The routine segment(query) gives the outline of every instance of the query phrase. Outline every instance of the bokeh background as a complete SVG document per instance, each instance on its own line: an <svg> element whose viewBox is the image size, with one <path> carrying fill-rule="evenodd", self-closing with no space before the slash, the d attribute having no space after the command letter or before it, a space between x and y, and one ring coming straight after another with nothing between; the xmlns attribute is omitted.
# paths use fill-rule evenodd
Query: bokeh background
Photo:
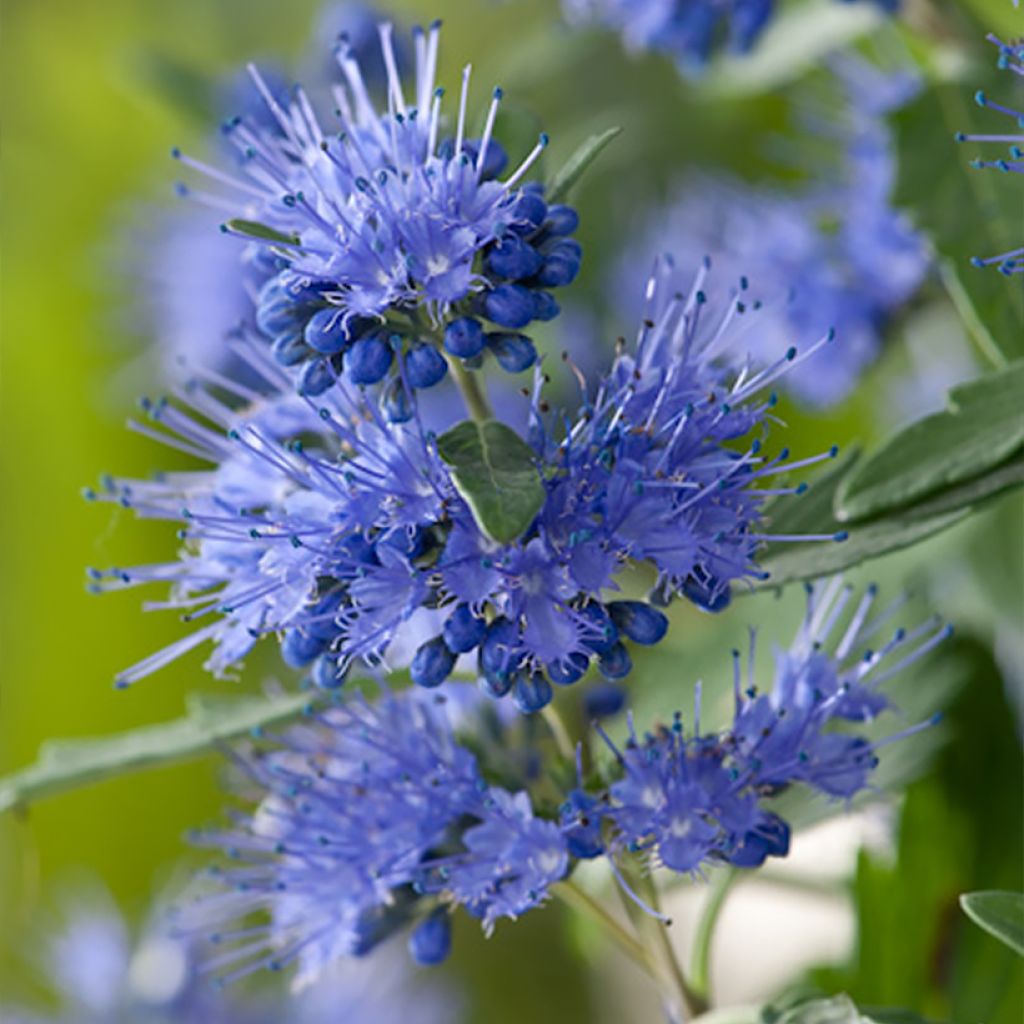
<svg viewBox="0 0 1024 1024"><path fill-rule="evenodd" d="M281 670L271 650L251 659L243 682L210 680L198 652L125 693L111 688L115 672L181 635L174 615L141 614L136 591L95 598L84 591L84 567L154 561L175 550L170 530L82 502L79 490L104 471L143 476L175 461L123 427L136 395L160 390L158 363L147 348L137 267L148 229L172 201L172 144L202 152L212 123L209 86L253 57L295 70L303 64L319 8L312 0L91 0L6 0L3 8L2 561L3 628L0 691L0 773L28 763L46 737L100 734L177 716L187 691L250 691ZM917 776L904 797L808 851L788 877L729 911L717 953L723 984L754 960L769 965L758 991L735 987L746 998L769 996L798 979L876 1005L903 1005L940 1020L1018 1021L1024 982L1010 954L960 916L955 899L963 890L1022 887L1022 766L1020 761L1024 548L1021 498L1009 496L954 530L854 575L879 579L891 594L907 587L959 625L958 638L941 662L907 680L899 699L923 713L945 704L946 723L892 770ZM452 84L462 61L472 58L480 101L493 81L507 88L506 133L528 138L541 124L553 137L547 160L554 167L589 133L617 123L626 130L578 191L586 267L573 299L599 323L598 344L611 342L605 282L639 212L656 207L685 169L727 170L752 180L778 178L770 140L792 128L793 96L824 59L802 34L750 79L726 68L699 85L685 84L664 58L627 58L611 36L562 32L556 4L539 0L392 2L385 7L403 23L445 18L442 79ZM214 817L221 803L217 760L209 758L83 788L0 820L0 1003L35 993L28 950L78 879L99 877L136 920L169 878L199 858L182 843L185 829ZM976 209L956 201L968 187L952 132L971 123L970 94L993 64L980 39L986 30L1024 31L1024 15L1007 0L906 1L908 21L892 38L935 72L922 97L896 125L904 171L899 194L924 230L962 242L965 265L978 228ZM470 925L457 935L458 954L444 970L467 995L473 1022L649 1020L628 968L620 975L599 943L555 907L483 940ZM785 407L794 451L856 441L870 446L927 402L940 402L943 366L973 374L981 367L942 287L933 280L892 330L884 353L849 401L821 416ZM750 625L795 624L802 595L764 594L739 601L720 619L679 609L677 629L637 669L640 715L689 705L692 682L703 677L714 696L728 680L728 652ZM1021 303L1020 285L991 274L992 305ZM801 929L818 938L798 957Z"/></svg>

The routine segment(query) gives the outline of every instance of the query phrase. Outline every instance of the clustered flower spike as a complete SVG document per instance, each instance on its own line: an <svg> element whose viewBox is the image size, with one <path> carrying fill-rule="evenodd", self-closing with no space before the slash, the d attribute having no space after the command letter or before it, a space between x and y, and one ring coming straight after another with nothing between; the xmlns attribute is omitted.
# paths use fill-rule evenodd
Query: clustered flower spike
<svg viewBox="0 0 1024 1024"><path fill-rule="evenodd" d="M1017 131L1000 134L956 134L957 141L1009 144L1008 157L972 160L972 167L980 169L995 169L1005 173L1024 174L1024 108L1015 108L995 101L979 90L975 96L977 104L985 109L992 110L1011 119ZM995 35L986 37L999 49L998 66L1024 78L1024 40L1004 42ZM995 266L1005 275L1024 272L1024 246L997 255L972 258L974 265L980 267Z"/></svg>
<svg viewBox="0 0 1024 1024"><path fill-rule="evenodd" d="M432 387L446 375L447 357L476 368L488 351L507 371L518 372L534 363L536 352L524 329L559 314L552 290L572 282L580 269L581 249L571 237L579 220L572 207L545 202L543 185L525 178L548 141L544 135L516 169L501 179L509 158L493 132L502 94L495 88L480 137L468 136L469 66L464 70L453 137L444 135L441 89L435 87L440 25L414 34L416 76L408 95L399 74L390 24L379 26L386 77L387 108L382 115L374 105L361 66L344 38L336 55L346 83L335 86L335 131L317 115L307 95L297 86L286 103L280 102L254 67L249 70L275 125L271 129L245 116L231 119L224 131L241 156L238 173L225 172L175 151L176 157L227 190L227 195L186 192L231 215L222 228L245 239L249 260L262 274L255 319L280 364L300 368L299 389L308 396L324 393L342 374L354 385L374 385L391 378L392 401L384 407L401 418L408 403L395 391ZM395 353L406 355L405 379L398 385Z"/></svg>
<svg viewBox="0 0 1024 1024"><path fill-rule="evenodd" d="M298 1024L376 1024L383 1020L401 1020L410 1024L447 1024L457 1011L457 1000L434 979L418 978L405 957L385 949L368 964L339 961L302 992L291 995L261 993L258 999L212 986L207 972L202 969L198 937L172 934L158 914L135 938L113 905L98 908L74 907L62 929L50 937L42 959L47 981L54 983L60 997L60 1008L47 1013L3 1005L0 1014L7 1024L277 1024L284 1020Z"/></svg>
<svg viewBox="0 0 1024 1024"><path fill-rule="evenodd" d="M626 48L632 52L652 51L665 54L674 60L682 74L691 75L700 72L713 54L724 47L742 55L752 49L774 16L776 0L563 0L563 10L571 23L597 22L621 34ZM877 6L888 12L898 10L900 0L875 0Z"/></svg>
<svg viewBox="0 0 1024 1024"><path fill-rule="evenodd" d="M419 641L409 665L414 682L436 687L454 670L458 658L475 651L482 685L493 697L510 693L522 711L537 711L552 699L552 684L567 685L581 679L593 660L609 680L626 677L632 664L625 641L646 645L660 642L668 623L658 606L679 595L713 612L727 606L733 584L762 576L755 559L764 541L845 538L774 536L761 521L766 498L804 488L771 485L773 476L835 455L836 449L801 461L761 453L761 437L774 405L770 384L831 339L827 334L799 358L794 347L761 371L731 371L714 360L736 330L756 330L757 311L746 309L742 295L716 307L705 290L708 267L703 265L689 294L664 294L652 279L646 316L632 354L623 348L591 397L583 390L579 412L563 421L545 410L537 374L529 433L546 495L535 520L518 540L499 544L483 533L460 494L414 401L405 422L388 421L359 389L342 382L315 400L293 393L290 375L255 341L234 346L266 384L258 392L213 374L218 394L198 384L179 392L192 411L168 402L147 405L151 421L135 428L212 464L208 471L165 474L152 481L108 480L88 496L134 509L139 516L183 521L183 551L171 563L92 572L97 589L166 581L173 586L170 601L149 607L178 608L198 630L121 675L124 686L209 639L216 647L207 667L221 675L236 665L262 634L277 633L288 664L311 667L312 679L326 689L341 685L353 661L392 666L409 662L392 648ZM649 601L617 599L618 579L631 564L653 566L657 581ZM411 354L398 362L403 381Z"/></svg>
<svg viewBox="0 0 1024 1024"><path fill-rule="evenodd" d="M753 640L745 679L738 651L734 653L735 708L732 724L722 732L701 731L699 685L691 731L680 720L641 737L630 722L627 742L621 749L598 727L616 759L605 773L584 777L578 754L578 784L556 810L549 797L560 776L527 767L543 754L535 730L511 729L512 718L488 726L486 698L462 683L430 693L415 689L339 699L278 736L265 736L235 759L255 789L256 811L236 814L231 829L197 835L197 842L223 850L230 862L212 871L213 888L179 910L185 934L207 936L216 949L207 966L227 982L255 971L297 965L297 984L312 982L341 958L364 955L399 931L407 932L409 953L423 965L440 963L450 951L450 917L459 906L481 921L488 934L500 918L515 918L544 904L551 888L580 861L606 856L617 876L622 858L637 854L650 866L693 875L718 862L751 869L788 851L791 827L772 808L772 797L798 783L835 800L849 801L870 786L879 748L930 726L934 719L873 742L855 729L891 708L884 684L943 642L950 630L932 619L909 631L890 628L898 603L873 616L874 587L860 596L838 579L808 590L807 615L791 647L777 652L773 687L763 694L754 686ZM491 780L499 763L502 786ZM496 742L481 745L485 731Z"/></svg>
<svg viewBox="0 0 1024 1024"><path fill-rule="evenodd" d="M786 376L786 387L807 406L826 407L845 398L880 350L887 321L919 288L931 261L927 243L891 201L897 162L884 114L906 103L919 88L916 76L900 71L885 71L862 59L847 56L832 60L834 84L840 94L838 103L828 105L807 129L834 141L834 159L810 184L796 191L758 187L721 177L691 177L667 210L659 210L616 264L614 286L609 288L622 316L630 321L637 313L636 302L643 267L653 252L673 252L677 265L664 260L665 287L685 287L691 266L706 253L715 261L716 272L735 279L745 274L751 282L750 295L764 306L755 330L734 333L734 358L750 357L757 366L776 360L794 341L834 328L838 343Z"/></svg>
<svg viewBox="0 0 1024 1024"><path fill-rule="evenodd" d="M570 861L560 825L535 816L529 795L488 784L475 757L458 739L455 724L472 725L475 709L456 691L452 710L446 695L413 689L394 694L384 688L373 702L358 695L336 704L238 761L263 796L253 816L239 816L230 831L197 836L199 842L223 849L234 862L213 872L218 890L181 909L183 927L205 931L219 951L208 964L227 981L260 969L298 964L297 983L313 981L338 958L365 954L399 930L413 926L408 948L421 963L434 964L445 958L450 944L449 911L461 905L490 932L500 917L515 918L546 901L549 886L566 875ZM266 915L262 925L242 924L253 912Z"/></svg>
<svg viewBox="0 0 1024 1024"><path fill-rule="evenodd" d="M879 637L899 607L895 605L871 619L876 593L872 586L855 602L853 589L836 578L818 589L809 587L806 617L790 649L777 651L772 691L761 694L753 683L753 640L745 681L739 652L734 652L735 709L732 725L723 732L701 733L699 688L690 732L677 714L672 725L638 737L631 720L627 743L621 750L605 735L617 759L617 777L602 794L576 790L562 807L562 823L569 831L571 852L578 857L619 856L625 851L647 855L651 865L694 874L717 862L753 869L770 856L785 856L789 847L790 826L771 809L771 798L798 782L832 799L849 800L869 787L879 748L934 724L929 721L875 741L835 727L844 723L866 723L891 706L882 686L949 636L950 629L931 619L911 631L897 629L886 639ZM874 639L880 647L864 649Z"/></svg>

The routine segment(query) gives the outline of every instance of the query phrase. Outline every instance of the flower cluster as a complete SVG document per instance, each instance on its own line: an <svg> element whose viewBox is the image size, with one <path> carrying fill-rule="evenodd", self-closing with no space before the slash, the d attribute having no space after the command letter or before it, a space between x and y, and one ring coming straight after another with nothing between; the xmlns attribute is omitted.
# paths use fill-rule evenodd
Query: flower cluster
<svg viewBox="0 0 1024 1024"><path fill-rule="evenodd" d="M449 910L461 905L490 931L500 917L514 918L545 902L549 887L566 874L570 860L559 824L535 817L529 795L488 784L475 755L459 741L455 726L472 730L481 698L455 685L449 694L383 690L374 702L355 695L274 739L273 745L239 757L241 766L262 797L255 813L227 832L199 835L197 841L224 849L235 863L214 872L218 890L181 910L186 927L204 929L220 951L209 965L231 979L265 967L278 969L295 961L300 982L313 981L339 957L365 954L396 931L413 925L408 948L421 963L433 964L445 959L450 945ZM256 911L267 917L263 925L221 928Z"/></svg>
<svg viewBox="0 0 1024 1024"><path fill-rule="evenodd" d="M838 159L815 183L799 192L760 188L720 177L691 179L667 211L660 211L615 265L617 287L612 290L625 316L633 317L640 274L653 252L674 252L679 270L664 260L661 265L667 288L684 286L689 265L708 253L715 262L716 272L735 279L748 275L752 294L763 306L757 330L735 335L740 355L748 354L759 365L775 360L797 339L835 329L839 343L787 376L786 385L805 404L828 407L850 393L864 368L878 355L886 322L918 289L931 261L926 242L891 203L896 165L892 141L882 115L906 102L918 88L915 75L882 71L862 59L833 60L834 76L842 97L835 110L825 110L814 132L834 140Z"/></svg>
<svg viewBox="0 0 1024 1024"><path fill-rule="evenodd" d="M580 680L593 659L608 679L627 676L632 662L624 642L657 644L668 624L658 607L678 594L713 612L726 606L733 583L759 577L757 550L771 536L761 519L766 498L799 488L770 486L772 476L835 455L835 450L801 461L761 454L761 437L775 400L765 389L799 361L795 347L760 372L723 370L713 357L755 315L738 297L717 308L708 296L705 265L688 294L666 294L651 282L646 318L633 353L622 351L575 416L563 422L544 410L539 374L531 406L530 438L545 496L532 525L516 540L500 544L485 534L456 489L434 434L411 401L407 422L389 422L360 390L342 382L315 400L293 393L290 376L257 341L235 346L265 383L260 393L218 377L219 394L197 384L187 392L192 412L167 402L146 405L154 424L136 423L136 428L212 464L209 471L165 474L150 482L108 478L89 496L131 508L140 516L182 520L183 552L172 563L92 572L97 588L169 581L172 599L161 606L179 608L202 628L121 675L125 685L208 639L216 645L207 667L220 674L235 666L263 633L280 633L284 659L293 666L313 665L313 678L324 688L340 686L353 660L385 664L391 644L421 639L409 666L415 683L436 687L453 671L458 657L476 651L482 685L494 696L512 693L523 711L538 710L552 699L552 685ZM615 600L620 577L634 564L647 564L656 572L651 601ZM411 356L399 358L402 380ZM803 355L829 342L828 334Z"/></svg>
<svg viewBox="0 0 1024 1024"><path fill-rule="evenodd" d="M227 190L226 196L189 193L231 215L222 229L245 239L248 259L261 281L254 318L280 364L301 368L299 390L310 397L323 393L343 374L352 385L374 385L391 376L391 393L435 386L447 373L446 356L475 368L488 351L510 373L529 368L537 356L524 327L556 317L560 309L551 290L570 283L578 273L582 250L572 237L578 218L572 207L544 201L544 186L525 177L548 141L544 135L516 169L502 179L509 157L493 133L502 93L495 88L480 137L466 134L470 67L464 71L454 138L442 135L441 89L435 87L440 26L414 35L416 75L409 98L403 88L389 24L379 28L387 77L387 112L382 114L374 107L359 60L344 37L336 54L346 84L334 88L338 131L326 129L299 87L282 103L254 68L253 81L274 121L272 129L248 116L229 120L224 132L239 153L239 173L228 173L175 151L176 157ZM406 354L404 378L397 380L395 353ZM386 407L401 416L407 402L398 397Z"/></svg>
<svg viewBox="0 0 1024 1024"><path fill-rule="evenodd" d="M570 22L597 22L621 34L626 47L633 52L653 51L671 56L683 74L697 74L719 48L726 47L737 53L746 53L753 48L775 13L775 0L563 0L563 9ZM890 12L898 8L900 0L876 0L877 6Z"/></svg>
<svg viewBox="0 0 1024 1024"><path fill-rule="evenodd" d="M524 767L546 754L533 730L513 729L511 718L497 723L483 744L485 699L465 684L448 684L437 692L385 690L374 699L352 695L237 758L259 801L252 815L236 815L233 829L199 835L199 842L224 850L231 862L213 871L215 888L181 910L183 925L210 937L218 952L209 965L229 979L297 962L299 982L313 981L339 958L364 955L398 930L407 930L410 953L422 964L437 964L449 953L451 913L461 906L491 930L499 918L515 918L539 906L579 860L607 856L615 873L623 856L639 854L652 866L690 874L718 862L751 869L789 850L790 825L772 810L772 798L796 783L843 801L868 788L879 748L931 724L925 723L876 741L835 727L870 721L890 707L883 684L931 651L950 631L932 620L911 631L897 629L874 650L863 648L891 622L897 605L872 618L873 587L859 599L836 578L820 592L810 587L806 617L790 649L778 652L771 692L757 692L752 651L746 680L735 652L735 710L731 726L723 732L701 732L698 703L689 735L680 720L641 738L633 729L621 750L599 729L616 758L606 773L583 779L558 808L545 797L560 774ZM490 780L500 770L503 786Z"/></svg>
<svg viewBox="0 0 1024 1024"><path fill-rule="evenodd" d="M278 996L257 1000L214 987L201 965L197 940L173 934L154 919L134 942L127 925L113 906L82 906L73 910L63 928L51 937L43 958L47 979L54 983L61 997L61 1009L51 1014L4 1006L2 1019L10 1024L269 1024L286 1020L299 1024L375 1024L379 1021L400 1019L411 1024L442 1024L451 1020L458 1001L435 981L416 976L405 958L383 950L368 968L341 960L302 993L285 1001Z"/></svg>
<svg viewBox="0 0 1024 1024"><path fill-rule="evenodd" d="M1009 158L973 160L972 167L994 169L1007 173L1024 174L1024 109L1017 109L992 100L981 90L974 95L978 105L1010 118L1018 130L999 134L956 134L957 141L1009 144ZM988 39L999 49L998 66L1024 78L1024 41L1004 42L995 35L988 35ZM995 266L1007 276L1024 271L1024 246L996 255L984 257L974 257L972 261L978 267Z"/></svg>
<svg viewBox="0 0 1024 1024"><path fill-rule="evenodd" d="M891 619L896 606L869 620L876 590L869 588L848 614L854 593L836 577L819 592L809 587L806 617L791 648L777 652L772 691L761 694L754 684L753 649L744 681L739 652L734 652L735 709L731 726L723 732L701 733L698 688L692 728L688 735L678 714L671 726L639 737L632 727L623 750L605 737L616 757L616 778L603 793L576 790L562 807L562 823L569 831L571 851L575 857L617 856L626 851L646 854L652 863L686 874L717 862L753 869L770 856L785 856L789 847L790 826L771 809L771 798L798 782L833 799L849 800L869 786L878 748L933 724L928 722L873 742L865 736L835 729L836 723L866 723L891 706L881 686L948 637L950 629L932 620L910 631L899 628L876 649L862 649Z"/></svg>

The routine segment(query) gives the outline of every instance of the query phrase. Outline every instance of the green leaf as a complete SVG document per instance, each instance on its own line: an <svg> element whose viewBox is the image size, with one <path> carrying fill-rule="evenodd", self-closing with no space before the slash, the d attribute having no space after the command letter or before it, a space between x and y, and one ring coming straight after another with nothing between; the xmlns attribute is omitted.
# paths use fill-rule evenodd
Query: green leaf
<svg viewBox="0 0 1024 1024"><path fill-rule="evenodd" d="M35 763L0 780L0 812L27 805L40 799L111 777L145 768L172 763L203 754L219 743L236 738L295 716L305 711L311 704L310 693L292 693L273 697L207 698L197 694L188 695L186 716L172 721L143 727L110 736L80 739L50 740L43 744Z"/></svg>
<svg viewBox="0 0 1024 1024"><path fill-rule="evenodd" d="M790 1008L780 1014L774 1013L768 1007L762 1014L762 1024L873 1024L871 1018L862 1015L849 997L845 995L839 995L832 998L808 1000Z"/></svg>
<svg viewBox="0 0 1024 1024"><path fill-rule="evenodd" d="M614 126L585 140L573 153L553 177L548 186L546 198L550 204L563 201L584 173L610 142L621 133L622 127Z"/></svg>
<svg viewBox="0 0 1024 1024"><path fill-rule="evenodd" d="M301 244L300 237L294 233L284 233L260 222L238 219L231 219L226 222L224 227L227 232L259 240L282 243L291 246L297 246Z"/></svg>
<svg viewBox="0 0 1024 1024"><path fill-rule="evenodd" d="M1024 956L1024 894L1004 891L981 891L960 895L960 903L963 910L974 922L1013 950L1019 955Z"/></svg>
<svg viewBox="0 0 1024 1024"><path fill-rule="evenodd" d="M857 521L912 504L954 485L980 476L984 471L1005 461L1024 446L1024 361L996 373L954 388L949 395L949 410L927 416L899 431L853 470L838 488L836 510L840 521Z"/></svg>
<svg viewBox="0 0 1024 1024"><path fill-rule="evenodd" d="M439 454L452 468L452 475L456 488L469 506L477 523L487 536L500 543L507 543L519 537L530 525L543 503L545 496L544 486L534 462L535 453L516 433L504 424L494 420L479 422L470 420L457 425L438 439Z"/></svg>

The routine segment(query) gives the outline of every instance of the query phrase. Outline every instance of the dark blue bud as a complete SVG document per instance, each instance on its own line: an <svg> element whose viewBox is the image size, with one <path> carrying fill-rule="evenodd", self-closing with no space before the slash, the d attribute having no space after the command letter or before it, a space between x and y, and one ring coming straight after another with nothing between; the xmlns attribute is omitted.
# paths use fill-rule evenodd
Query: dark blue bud
<svg viewBox="0 0 1024 1024"><path fill-rule="evenodd" d="M308 356L310 351L304 340L302 332L299 328L293 328L275 337L271 347L271 353L276 361L283 366L293 366L304 360Z"/></svg>
<svg viewBox="0 0 1024 1024"><path fill-rule="evenodd" d="M393 356L392 347L377 334L356 340L345 353L344 364L348 378L353 384L370 385L378 383L387 373L391 365Z"/></svg>
<svg viewBox="0 0 1024 1024"><path fill-rule="evenodd" d="M498 699L505 697L509 692L521 673L514 673L499 677L483 675L478 678L478 687L491 698Z"/></svg>
<svg viewBox="0 0 1024 1024"><path fill-rule="evenodd" d="M296 668L304 668L322 653L327 645L325 640L294 628L286 631L280 647L283 660L290 666Z"/></svg>
<svg viewBox="0 0 1024 1024"><path fill-rule="evenodd" d="M410 674L413 682L420 686L430 688L438 686L449 676L454 666L456 658L442 637L436 637L417 648L410 667Z"/></svg>
<svg viewBox="0 0 1024 1024"><path fill-rule="evenodd" d="M570 855L579 859L592 859L605 852L601 834L603 808L595 797L581 790L577 789L572 791L560 808L560 821L565 835Z"/></svg>
<svg viewBox="0 0 1024 1024"><path fill-rule="evenodd" d="M432 387L441 381L447 373L448 369L447 363L441 354L434 346L427 344L414 344L406 357L406 374L410 385L415 388L424 389Z"/></svg>
<svg viewBox="0 0 1024 1024"><path fill-rule="evenodd" d="M584 654L577 652L570 655L565 660L549 662L546 667L548 676L556 685L572 685L581 679L588 669L590 659Z"/></svg>
<svg viewBox="0 0 1024 1024"><path fill-rule="evenodd" d="M514 234L509 234L492 247L486 256L486 267L494 276L513 281L531 277L540 271L545 261L544 257L530 244Z"/></svg>
<svg viewBox="0 0 1024 1024"><path fill-rule="evenodd" d="M702 583L690 576L681 587L681 594L703 610L714 613L724 610L731 603L731 590L728 584L722 584L719 580L712 578L708 583Z"/></svg>
<svg viewBox="0 0 1024 1024"><path fill-rule="evenodd" d="M546 291L536 291L532 293L534 305L533 317L538 320L545 322L552 320L560 314L560 308L553 295Z"/></svg>
<svg viewBox="0 0 1024 1024"><path fill-rule="evenodd" d="M583 642L588 649L599 655L609 651L618 641L618 631L604 607L599 602L591 602L577 609L577 613L589 622L589 627L584 635Z"/></svg>
<svg viewBox="0 0 1024 1024"><path fill-rule="evenodd" d="M305 324L304 337L307 344L321 354L330 355L340 352L347 346L350 340L345 329L343 311L335 307L329 307L316 311Z"/></svg>
<svg viewBox="0 0 1024 1024"><path fill-rule="evenodd" d="M320 656L314 663L310 675L313 684L319 689L328 691L343 687L348 673L340 671L337 662L328 655Z"/></svg>
<svg viewBox="0 0 1024 1024"><path fill-rule="evenodd" d="M547 216L548 208L542 197L536 190L524 188L519 194L512 206L510 218L514 226L520 233L528 235L532 233L541 226Z"/></svg>
<svg viewBox="0 0 1024 1024"><path fill-rule="evenodd" d="M513 691L513 700L517 708L524 714L534 713L546 707L553 700L553 690L551 684L545 676L539 673L535 673L528 675L522 675L516 680Z"/></svg>
<svg viewBox="0 0 1024 1024"><path fill-rule="evenodd" d="M404 423L412 419L414 412L414 406L408 391L400 377L394 377L385 387L380 399L381 409L390 423Z"/></svg>
<svg viewBox="0 0 1024 1024"><path fill-rule="evenodd" d="M597 682L588 687L584 695L584 706L589 719L601 719L611 717L619 713L627 703L628 695L626 688L619 684Z"/></svg>
<svg viewBox="0 0 1024 1024"><path fill-rule="evenodd" d="M487 624L485 619L474 614L469 604L458 604L443 626L443 637L450 650L457 653L466 653L477 647L484 638L487 631Z"/></svg>
<svg viewBox="0 0 1024 1024"><path fill-rule="evenodd" d="M768 856L784 857L788 855L790 843L790 827L783 819L772 813L765 813L755 829L747 833L728 858L729 862L736 866L746 868L760 867Z"/></svg>
<svg viewBox="0 0 1024 1024"><path fill-rule="evenodd" d="M260 290L256 303L256 322L261 331L267 335L273 337L295 326L300 312L277 277L267 281Z"/></svg>
<svg viewBox="0 0 1024 1024"><path fill-rule="evenodd" d="M535 317L535 308L534 293L526 287L516 284L501 284L485 295L483 301L484 314L495 324L515 330L525 326Z"/></svg>
<svg viewBox="0 0 1024 1024"><path fill-rule="evenodd" d="M565 236L573 234L577 229L579 222L579 216L575 209L569 206L561 204L549 206L544 224L544 228L547 234L554 236Z"/></svg>
<svg viewBox="0 0 1024 1024"><path fill-rule="evenodd" d="M638 644L647 645L657 644L664 636L668 627L668 619L664 614L644 602L632 600L610 602L606 607L617 628L627 637Z"/></svg>
<svg viewBox="0 0 1024 1024"><path fill-rule="evenodd" d="M563 239L546 249L543 267L537 276L537 282L544 287L560 287L572 283L578 275L581 263L582 251L578 243L570 239Z"/></svg>
<svg viewBox="0 0 1024 1024"><path fill-rule="evenodd" d="M625 678L632 669L632 662L627 649L620 641L599 657L598 666L599 670L606 678L615 680Z"/></svg>
<svg viewBox="0 0 1024 1024"><path fill-rule="evenodd" d="M531 339L522 334L513 332L491 332L486 335L486 344L502 368L508 373L518 373L530 368L536 361L538 355Z"/></svg>
<svg viewBox="0 0 1024 1024"><path fill-rule="evenodd" d="M323 596L307 608L308 617L302 628L310 635L329 643L335 639L340 631L336 622L337 614L341 604L342 592L337 590Z"/></svg>
<svg viewBox="0 0 1024 1024"><path fill-rule="evenodd" d="M488 144L480 172L481 180L491 180L502 174L508 163L508 156L503 146L492 137ZM468 140L463 143L463 150L468 153L475 165L479 158L481 140Z"/></svg>
<svg viewBox="0 0 1024 1024"><path fill-rule="evenodd" d="M499 617L488 626L486 635L479 647L478 662L481 673L492 686L507 692L513 677L521 665L522 655L519 651L520 642L517 627L506 617Z"/></svg>
<svg viewBox="0 0 1024 1024"><path fill-rule="evenodd" d="M300 376L298 388L299 393L308 397L313 397L323 394L336 382L335 372L328 359L317 359L307 363Z"/></svg>
<svg viewBox="0 0 1024 1024"><path fill-rule="evenodd" d="M408 942L409 953L414 961L423 966L435 966L444 962L450 954L451 946L451 931L449 915L443 910L437 910L417 925L410 935Z"/></svg>
<svg viewBox="0 0 1024 1024"><path fill-rule="evenodd" d="M451 322L446 326L444 336L444 346L447 351L458 358L465 359L475 357L482 352L484 345L484 336L482 327L476 319L469 317L461 317Z"/></svg>

